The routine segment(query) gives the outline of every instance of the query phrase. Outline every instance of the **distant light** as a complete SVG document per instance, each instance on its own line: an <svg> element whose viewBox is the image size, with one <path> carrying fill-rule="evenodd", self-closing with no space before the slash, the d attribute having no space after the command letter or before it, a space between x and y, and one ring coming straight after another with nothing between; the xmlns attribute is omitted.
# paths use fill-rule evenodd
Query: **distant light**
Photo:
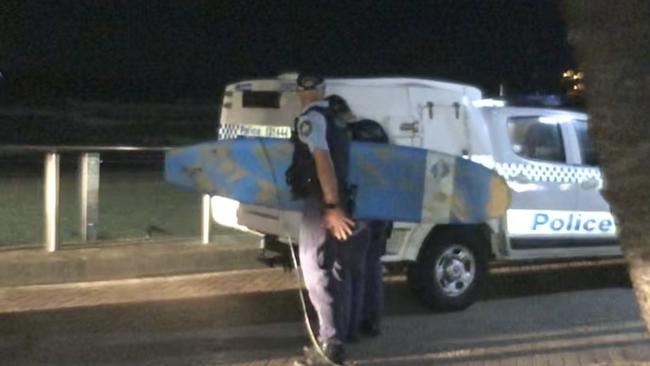
<svg viewBox="0 0 650 366"><path fill-rule="evenodd" d="M542 116L538 118L539 123L552 124L556 124L565 123L573 121L573 117L566 115L556 115L552 116Z"/></svg>
<svg viewBox="0 0 650 366"><path fill-rule="evenodd" d="M476 100L472 102L473 104L476 108L489 107L504 107L506 103L502 100L493 99L487 98L489 99L484 99Z"/></svg>

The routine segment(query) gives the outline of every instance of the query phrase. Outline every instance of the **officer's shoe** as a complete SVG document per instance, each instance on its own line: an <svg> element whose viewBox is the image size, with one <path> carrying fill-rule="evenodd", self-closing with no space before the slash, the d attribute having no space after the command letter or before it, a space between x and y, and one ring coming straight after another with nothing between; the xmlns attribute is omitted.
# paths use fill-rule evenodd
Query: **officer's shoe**
<svg viewBox="0 0 650 366"><path fill-rule="evenodd" d="M369 337L373 338L378 336L382 333L381 332L378 322L375 322L366 320L362 322L359 329L362 334Z"/></svg>
<svg viewBox="0 0 650 366"><path fill-rule="evenodd" d="M351 333L345 338L345 342L348 343L355 343L359 342L360 339L358 334L356 333Z"/></svg>
<svg viewBox="0 0 650 366"><path fill-rule="evenodd" d="M334 363L339 364L343 364L345 360L345 351L343 345L339 343L323 343L321 346L323 352L328 359Z"/></svg>
<svg viewBox="0 0 650 366"><path fill-rule="evenodd" d="M320 366L331 365L331 363L327 362L313 346L305 346L303 348L304 358L294 362L294 366ZM337 365L343 365L345 361L345 354L343 346L342 344L322 343L321 348L328 360Z"/></svg>

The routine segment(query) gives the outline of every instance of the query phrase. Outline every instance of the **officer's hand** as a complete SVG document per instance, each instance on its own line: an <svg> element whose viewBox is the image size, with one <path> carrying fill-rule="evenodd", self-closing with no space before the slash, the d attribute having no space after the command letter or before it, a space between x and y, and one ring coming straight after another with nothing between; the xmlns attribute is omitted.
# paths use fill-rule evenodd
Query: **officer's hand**
<svg viewBox="0 0 650 366"><path fill-rule="evenodd" d="M350 236L355 225L354 221L347 217L345 213L339 208L334 208L325 210L323 217L324 225L327 230L337 239L342 241L347 239Z"/></svg>

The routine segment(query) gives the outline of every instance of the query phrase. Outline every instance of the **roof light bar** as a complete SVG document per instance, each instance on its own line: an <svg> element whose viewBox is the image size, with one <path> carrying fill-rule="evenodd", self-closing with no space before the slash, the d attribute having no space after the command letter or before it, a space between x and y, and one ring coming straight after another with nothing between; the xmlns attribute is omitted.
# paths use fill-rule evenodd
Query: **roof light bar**
<svg viewBox="0 0 650 366"><path fill-rule="evenodd" d="M484 99L476 100L472 102L474 106L478 108L487 107L503 107L506 105L505 101L501 100L493 99L487 98L489 99Z"/></svg>
<svg viewBox="0 0 650 366"><path fill-rule="evenodd" d="M574 119L572 116L566 115L555 115L551 116L542 116L538 118L539 123L551 124L555 124L566 123L570 122Z"/></svg>

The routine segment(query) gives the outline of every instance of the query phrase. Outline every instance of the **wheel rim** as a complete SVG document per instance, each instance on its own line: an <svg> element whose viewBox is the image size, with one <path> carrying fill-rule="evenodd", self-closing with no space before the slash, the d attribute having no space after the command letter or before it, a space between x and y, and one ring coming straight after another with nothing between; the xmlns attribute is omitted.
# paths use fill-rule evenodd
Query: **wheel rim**
<svg viewBox="0 0 650 366"><path fill-rule="evenodd" d="M455 244L445 250L440 256L436 262L434 275L437 283L446 295L454 297L461 295L466 292L473 282L476 274L476 263L473 253L466 247L461 245Z"/></svg>

